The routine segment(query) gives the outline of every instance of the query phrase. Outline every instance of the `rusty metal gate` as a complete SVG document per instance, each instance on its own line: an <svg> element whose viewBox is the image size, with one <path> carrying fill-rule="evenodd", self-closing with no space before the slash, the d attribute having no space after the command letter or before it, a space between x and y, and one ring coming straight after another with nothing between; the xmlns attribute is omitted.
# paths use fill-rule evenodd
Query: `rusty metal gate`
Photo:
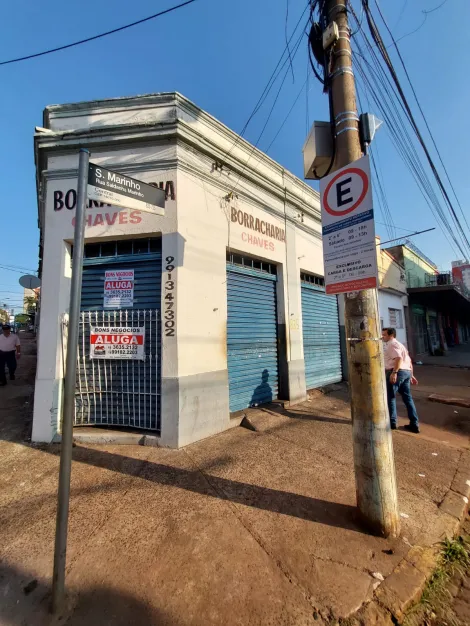
<svg viewBox="0 0 470 626"><path fill-rule="evenodd" d="M75 425L95 425L146 429L160 432L160 361L158 352L159 344L159 310L131 310L85 311L81 312L75 403ZM145 327L144 360L90 359L90 327L103 327L124 326Z"/></svg>

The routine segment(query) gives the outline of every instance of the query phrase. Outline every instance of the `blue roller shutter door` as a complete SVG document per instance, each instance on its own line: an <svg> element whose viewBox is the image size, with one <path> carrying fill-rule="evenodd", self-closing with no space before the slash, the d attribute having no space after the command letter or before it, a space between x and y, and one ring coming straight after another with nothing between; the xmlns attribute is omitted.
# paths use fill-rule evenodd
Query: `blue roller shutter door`
<svg viewBox="0 0 470 626"><path fill-rule="evenodd" d="M311 389L342 381L339 323L337 297L327 295L319 287L303 283L301 288L302 306L303 336L306 388Z"/></svg>
<svg viewBox="0 0 470 626"><path fill-rule="evenodd" d="M271 274L227 264L228 315L227 328L227 348L230 412L235 412L250 407L269 402L278 397L278 352L276 298L276 276Z"/></svg>

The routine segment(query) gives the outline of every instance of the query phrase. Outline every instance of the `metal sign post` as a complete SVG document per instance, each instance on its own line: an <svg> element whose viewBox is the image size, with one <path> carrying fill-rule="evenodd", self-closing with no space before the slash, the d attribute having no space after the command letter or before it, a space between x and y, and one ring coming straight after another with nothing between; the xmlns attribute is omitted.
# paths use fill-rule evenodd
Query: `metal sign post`
<svg viewBox="0 0 470 626"><path fill-rule="evenodd" d="M76 366L79 327L85 228L85 215L87 200L87 192L89 153L87 149L81 149L79 155L76 216L74 238L70 302L63 406L61 450L59 474L58 499L52 589L52 609L53 613L59 612L64 604L66 555L71 473L73 438L73 424L75 408Z"/></svg>
<svg viewBox="0 0 470 626"><path fill-rule="evenodd" d="M115 205L151 213L157 215L164 215L165 199L165 191L129 177L106 169L89 162L89 150L81 149L79 155L79 162L71 287L62 422L61 454L60 459L57 514L52 591L52 610L54 614L61 610L65 596L65 572L73 439L73 426L75 411L75 398L77 355L78 345L85 230L85 212L88 197ZM129 330L123 343L121 358L132 358L141 359L143 355L144 332L138 328ZM105 358L116 358L116 356L105 355ZM132 290L133 299L133 274L132 276ZM128 283L126 291L130 291ZM93 356L99 358L99 353Z"/></svg>

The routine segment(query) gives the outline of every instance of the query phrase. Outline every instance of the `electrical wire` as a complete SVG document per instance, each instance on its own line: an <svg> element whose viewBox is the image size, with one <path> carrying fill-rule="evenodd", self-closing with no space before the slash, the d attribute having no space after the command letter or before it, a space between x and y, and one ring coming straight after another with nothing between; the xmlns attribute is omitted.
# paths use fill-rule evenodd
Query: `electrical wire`
<svg viewBox="0 0 470 626"><path fill-rule="evenodd" d="M250 152L248 157L244 164L236 182L229 193L233 193L236 189L246 168L248 163L252 157L263 135L270 120L284 84L289 72L289 67L287 67L271 107L266 120L260 133ZM292 57L294 59L300 47L301 42L304 35L303 30L295 44L294 51ZM284 67L287 63L287 58L283 65Z"/></svg>
<svg viewBox="0 0 470 626"><path fill-rule="evenodd" d="M276 133L270 143L265 150L267 154L275 141L282 130L289 117L298 101L304 89L304 88L308 88L308 75L302 86L295 99L277 132ZM307 93L308 95L308 90Z"/></svg>
<svg viewBox="0 0 470 626"><path fill-rule="evenodd" d="M396 42L377 1L375 0L375 2L382 20L388 32L392 39L393 44L395 48L409 84L415 100L424 122L430 137L446 176L455 198L458 204L467 227L470 231L470 228L450 177L439 150L428 122L418 98L404 61ZM441 4L430 11L423 11L426 15L435 11L442 7L446 2L448 0L444 0ZM470 243L466 237L465 238L470 250ZM447 200L447 192L445 195ZM451 207L452 213L454 209Z"/></svg>
<svg viewBox="0 0 470 626"><path fill-rule="evenodd" d="M384 119L390 135L395 146L412 173L437 220L441 220L442 224L465 256L441 207L412 142L400 111L404 114L406 119L414 129L411 117L403 102L399 99L390 80L387 75L377 55L376 48L370 43L362 28L360 34L365 42L370 54L371 62L367 61L365 54L357 38L354 39L353 59L356 68L366 88L370 92ZM358 19L351 5L351 13L358 24ZM362 63L367 63L368 73ZM449 240L444 229L445 237Z"/></svg>
<svg viewBox="0 0 470 626"><path fill-rule="evenodd" d="M392 77L399 95L408 115L411 125L420 144L423 149L436 181L441 192L446 202L460 237L468 250L466 254L461 250L466 257L470 251L470 242L462 226L443 183L420 131L415 120L392 62L389 56L384 43L374 19L369 6L369 0L362 0L369 29L373 39L376 44L383 59ZM413 91L416 99L417 99L404 63L395 41L395 47ZM379 6L376 1L377 9L394 42L393 36L384 18ZM418 105L424 120L424 114L418 102Z"/></svg>
<svg viewBox="0 0 470 626"><path fill-rule="evenodd" d="M376 143L371 145L369 149L371 162L373 166L373 175L375 174L376 183L373 187L373 192L377 200L377 202L384 220L386 221L385 225L387 229L388 236L392 237L396 234L392 216L384 190L383 180L379 176L380 162L378 168L375 162L373 148L377 151L377 157L378 155L378 147ZM360 86L358 81L356 81L356 92L360 111L364 111L362 104L362 101L359 88Z"/></svg>
<svg viewBox="0 0 470 626"><path fill-rule="evenodd" d="M377 84L373 84L377 79L373 73L367 74L360 63L357 63L357 57L353 52L353 58L358 74L382 115L391 139L403 161L413 176L426 201L450 246L457 256L454 246L449 238L448 233L458 248L459 244L454 235L452 229L445 216L434 192L419 160L411 140L407 133L405 124L403 119L396 115L399 109L393 107L389 102L385 93L377 90Z"/></svg>
<svg viewBox="0 0 470 626"><path fill-rule="evenodd" d="M67 49L105 37L130 28L137 25L141 24L177 10L195 2L197 0L188 0L184 2L152 15L106 32L90 37L68 44L36 53L0 62L0 65L6 65L36 58L47 55Z"/></svg>
<svg viewBox="0 0 470 626"><path fill-rule="evenodd" d="M224 155L219 160L223 162L231 153L232 151L243 137L251 121L260 109L266 100L268 96L283 68L288 60L288 57L283 61L287 51L287 45L282 52L280 57L259 98L243 127L230 147ZM301 22L310 6L310 0L306 5L293 30L288 42L290 44Z"/></svg>
<svg viewBox="0 0 470 626"><path fill-rule="evenodd" d="M0 269L6 270L7 271L11 271L23 274L26 272L24 271L30 271L35 273L37 273L33 270L15 269L14 267L9 267L4 265L0 265Z"/></svg>
<svg viewBox="0 0 470 626"><path fill-rule="evenodd" d="M285 37L286 45L288 53L290 69L292 74L292 78L293 84L295 81L294 72L293 67L291 53L289 45L288 36L288 28L289 6L289 0L286 0L286 6L285 27Z"/></svg>

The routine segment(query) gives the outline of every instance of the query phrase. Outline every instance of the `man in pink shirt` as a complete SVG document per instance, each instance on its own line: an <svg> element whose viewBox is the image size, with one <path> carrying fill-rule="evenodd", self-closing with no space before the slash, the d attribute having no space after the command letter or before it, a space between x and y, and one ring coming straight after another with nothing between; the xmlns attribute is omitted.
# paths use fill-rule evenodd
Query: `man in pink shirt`
<svg viewBox="0 0 470 626"><path fill-rule="evenodd" d="M382 337L384 344L384 353L386 376L388 404L391 426L392 429L397 429L397 423L396 394L400 393L407 409L410 424L404 427L412 433L419 433L419 421L416 409L411 394L411 384L418 384L417 379L413 375L413 368L410 356L405 346L396 339L396 332L395 328L386 328L382 330Z"/></svg>

